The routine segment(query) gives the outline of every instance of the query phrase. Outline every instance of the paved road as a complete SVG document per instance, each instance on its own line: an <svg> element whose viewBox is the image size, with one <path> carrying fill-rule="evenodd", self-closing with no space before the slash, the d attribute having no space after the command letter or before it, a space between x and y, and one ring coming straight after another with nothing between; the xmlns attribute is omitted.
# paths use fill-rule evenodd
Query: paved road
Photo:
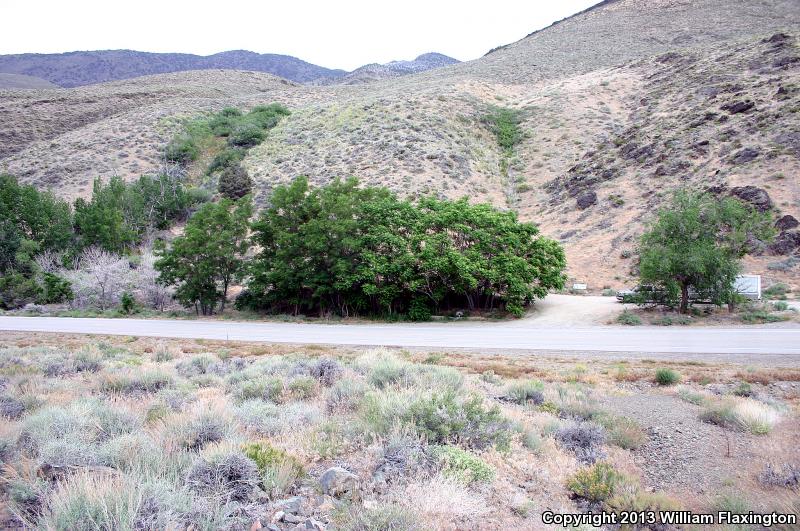
<svg viewBox="0 0 800 531"><path fill-rule="evenodd" d="M0 331L50 332L228 340L301 344L354 345L374 345L408 347L537 350L572 352L624 352L637 353L756 354L785 355L800 360L800 328L779 328L749 327L743 328L581 327L561 328L526 326L519 321L508 323L452 323L335 325L263 322L237 322L190 320L158 320L0 316Z"/></svg>

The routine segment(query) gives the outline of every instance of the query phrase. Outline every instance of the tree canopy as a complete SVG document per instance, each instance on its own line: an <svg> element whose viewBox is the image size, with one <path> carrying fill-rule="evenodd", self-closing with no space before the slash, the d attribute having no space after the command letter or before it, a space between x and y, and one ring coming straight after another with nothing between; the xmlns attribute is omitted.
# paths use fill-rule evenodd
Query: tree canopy
<svg viewBox="0 0 800 531"><path fill-rule="evenodd" d="M252 202L248 196L236 202L224 198L217 203L205 203L188 221L183 235L175 239L168 250L164 250L155 265L163 283L176 285L175 298L185 306L194 306L197 312L206 315L213 314L219 302L219 311L224 311L228 289L232 282L240 278L243 269L245 255L249 247L247 237L250 218L252 214Z"/></svg>
<svg viewBox="0 0 800 531"><path fill-rule="evenodd" d="M642 237L640 245L640 281L664 290L669 301L680 302L680 309L684 313L688 310L690 291L698 297L719 304L734 301L734 282L741 269L739 260L746 254L748 239L753 238L767 240L772 237L773 232L769 214L762 214L732 198L716 198L708 194L678 191L668 206L661 209Z"/></svg>
<svg viewBox="0 0 800 531"><path fill-rule="evenodd" d="M488 205L426 198L415 204L401 199L385 188L361 187L356 179L336 180L324 187L310 188L305 177L274 190L269 206L254 225L254 243L260 250L251 264L249 290L239 305L274 312L397 315L405 314L414 319L427 319L433 313L455 308L504 309L518 316L537 297L543 297L549 289L563 287L564 252L556 242L540 236L535 225L519 222L514 212L502 212Z"/></svg>

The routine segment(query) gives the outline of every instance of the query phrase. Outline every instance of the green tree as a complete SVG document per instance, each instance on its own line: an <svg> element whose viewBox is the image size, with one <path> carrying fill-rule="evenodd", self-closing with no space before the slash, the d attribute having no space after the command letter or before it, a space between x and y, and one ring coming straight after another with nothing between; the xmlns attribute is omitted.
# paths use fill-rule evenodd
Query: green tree
<svg viewBox="0 0 800 531"><path fill-rule="evenodd" d="M252 214L252 202L248 196L236 202L224 199L217 203L206 203L188 221L183 235L175 239L169 249L162 252L154 267L159 271L161 283L176 285L175 298L186 307L194 306L198 314L211 315L219 302L219 312L224 311L228 290L231 283L240 278L244 268L244 259L249 247L247 236L250 218Z"/></svg>
<svg viewBox="0 0 800 531"><path fill-rule="evenodd" d="M732 198L719 199L707 194L684 191L678 191L667 208L662 208L641 239L640 248L640 279L642 283L652 285L665 291L669 300L679 302L680 312L687 313L689 306L690 292L696 293L698 297L708 299L717 304L733 301L735 279L741 269L740 260L746 253L748 239L755 238L768 241L774 234L769 214L762 214Z"/></svg>
<svg viewBox="0 0 800 531"><path fill-rule="evenodd" d="M105 184L98 178L94 183L91 201L80 198L75 202L75 227L81 248L97 245L111 252L121 253L140 243L144 235L151 229L166 229L176 220L183 219L188 213L190 207L195 203L195 199L183 185L178 175L167 171L155 176L145 175L130 183L125 183L119 176L114 176Z"/></svg>
<svg viewBox="0 0 800 531"><path fill-rule="evenodd" d="M356 179L336 180L324 187L310 189L306 178L299 178L290 185L276 188L270 200L271 205L254 226L254 242L260 249L253 262L248 292L239 304L270 311L315 312L322 314L332 311L340 315L363 313L391 315L405 314L415 319L423 319L444 308L505 309L518 316L534 298L544 296L549 289L563 286L564 253L557 243L541 237L533 224L520 223L514 213L500 212L488 205L471 205L465 200L455 202L424 198L418 205L399 199L386 188L360 187Z"/></svg>
<svg viewBox="0 0 800 531"><path fill-rule="evenodd" d="M113 176L106 185L99 177L94 181L92 198L89 202L79 197L75 202L75 226L81 248L98 245L109 251L116 252L122 252L134 245L138 240L138 232L135 227L131 226L125 216L126 202L126 184L119 176Z"/></svg>
<svg viewBox="0 0 800 531"><path fill-rule="evenodd" d="M73 236L72 224L73 220L72 212L68 203L55 197L50 191L40 191L31 185L20 185L14 177L7 175L0 175L0 233L11 239L27 239L37 242L43 249L64 250L71 244ZM14 244L10 242L0 243L0 247L12 248Z"/></svg>

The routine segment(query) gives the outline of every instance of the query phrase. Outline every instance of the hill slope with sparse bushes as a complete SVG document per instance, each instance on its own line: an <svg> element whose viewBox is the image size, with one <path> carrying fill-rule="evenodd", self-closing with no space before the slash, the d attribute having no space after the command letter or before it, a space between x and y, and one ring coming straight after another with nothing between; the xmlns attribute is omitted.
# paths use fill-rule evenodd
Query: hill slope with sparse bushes
<svg viewBox="0 0 800 531"><path fill-rule="evenodd" d="M305 174L313 185L353 175L366 184L387 186L411 198L431 194L452 198L467 197L517 211L522 219L537 222L545 234L564 243L571 280L588 283L591 289L620 288L634 281L636 243L649 216L676 188L686 186L738 197L760 209L771 209L780 226L774 242L753 242L747 270L766 275L766 281L800 285L800 232L800 191L796 178L800 162L800 12L795 1L773 0L756 3L710 0L700 2L623 0L607 2L490 53L481 59L396 78L355 85L300 86L262 73L201 71L167 74L69 90L0 92L0 168L22 179L71 197L89 195L92 178L116 174L130 180L161 165L167 143L185 127L186 120L231 106L245 110L276 101L292 111L240 163L253 183L256 203L261 205L274 187ZM513 117L513 143L505 145L491 119L499 113ZM199 166L209 163L200 152ZM202 172L189 168L190 178Z"/></svg>

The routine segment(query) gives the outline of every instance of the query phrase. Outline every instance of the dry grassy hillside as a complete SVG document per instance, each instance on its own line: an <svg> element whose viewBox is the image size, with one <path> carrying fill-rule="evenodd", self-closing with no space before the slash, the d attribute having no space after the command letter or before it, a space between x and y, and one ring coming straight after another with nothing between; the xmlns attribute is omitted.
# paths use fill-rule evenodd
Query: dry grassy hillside
<svg viewBox="0 0 800 531"><path fill-rule="evenodd" d="M16 74L0 73L0 90L33 89L37 89L58 88L54 84L44 79L32 76L22 75Z"/></svg>
<svg viewBox="0 0 800 531"><path fill-rule="evenodd" d="M69 90L0 92L0 168L68 196L87 194L93 177L117 174L130 178L158 167L161 151L184 117L234 104L244 108L277 100L293 111L243 163L257 183L261 201L274 185L305 173L318 184L337 176L356 175L367 183L388 185L404 194L436 193L452 197L465 196L518 210L523 218L539 222L545 233L562 241L567 249L570 276L595 288L627 285L632 264L629 256L645 220L674 187L688 184L730 194L736 187L756 186L756 200L766 193L778 212L800 218L800 192L796 179L800 156L800 2L775 0L744 3L724 0L698 2L621 0L606 3L473 61L401 78L356 86L300 86L263 74L226 71L184 72ZM747 267L800 286L800 262L790 244L800 239L795 230L784 233L782 250L759 247ZM482 119L492 105L520 110L525 138L502 167L503 152ZM768 40L781 31L787 36Z"/></svg>

